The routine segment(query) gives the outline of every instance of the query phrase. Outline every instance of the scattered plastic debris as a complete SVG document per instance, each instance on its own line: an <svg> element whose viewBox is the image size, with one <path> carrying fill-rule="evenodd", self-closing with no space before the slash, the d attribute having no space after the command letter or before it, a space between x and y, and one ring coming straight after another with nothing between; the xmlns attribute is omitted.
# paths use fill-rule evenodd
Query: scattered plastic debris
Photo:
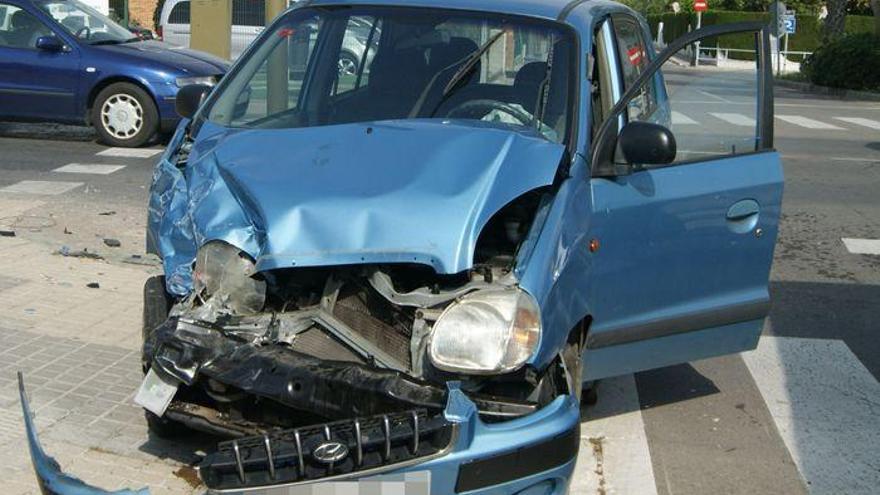
<svg viewBox="0 0 880 495"><path fill-rule="evenodd" d="M0 237L15 237L16 235L15 231L11 230L0 230Z"/></svg>
<svg viewBox="0 0 880 495"><path fill-rule="evenodd" d="M100 288L100 284L97 282L92 282L87 284L86 283L86 287L96 289Z"/></svg>
<svg viewBox="0 0 880 495"><path fill-rule="evenodd" d="M105 216L111 216L116 214L116 211L112 210L109 211L101 212L98 213L98 215Z"/></svg>
<svg viewBox="0 0 880 495"><path fill-rule="evenodd" d="M104 238L103 241L106 246L111 247L119 247L121 246L121 242L119 240L111 238Z"/></svg>
<svg viewBox="0 0 880 495"><path fill-rule="evenodd" d="M73 234L72 230L71 232L67 227L65 227L63 233L68 235Z"/></svg>
<svg viewBox="0 0 880 495"><path fill-rule="evenodd" d="M54 253L65 257L84 258L98 260L102 260L105 258L98 253L89 252L87 248L80 250L72 250L67 246L62 246L59 250Z"/></svg>

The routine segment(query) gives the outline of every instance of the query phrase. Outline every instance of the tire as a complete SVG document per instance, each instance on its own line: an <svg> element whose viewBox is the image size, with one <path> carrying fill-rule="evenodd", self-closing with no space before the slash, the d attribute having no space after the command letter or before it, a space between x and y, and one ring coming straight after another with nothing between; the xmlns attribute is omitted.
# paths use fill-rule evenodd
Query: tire
<svg viewBox="0 0 880 495"><path fill-rule="evenodd" d="M151 96L141 88L131 83L115 83L108 86L98 93L91 110L91 121L99 136L100 141L111 146L122 147L140 147L149 141L159 130L159 113Z"/></svg>
<svg viewBox="0 0 880 495"><path fill-rule="evenodd" d="M147 279L144 286L143 317L142 337L145 342L154 329L164 323L173 304L173 299L167 292L165 288L165 276L154 276ZM149 431L159 438L168 439L179 437L189 434L191 430L182 424L157 416L146 409L144 412ZM143 370L145 375L149 368L149 363L144 355L142 355Z"/></svg>
<svg viewBox="0 0 880 495"><path fill-rule="evenodd" d="M338 63L338 72L340 76L345 75L355 75L357 72L359 64L359 60L354 54L347 52L341 52Z"/></svg>
<svg viewBox="0 0 880 495"><path fill-rule="evenodd" d="M143 341L147 340L150 334L155 328L164 323L173 304L173 299L167 292L165 286L165 276L154 276L147 279L144 285L143 294L143 322L142 333Z"/></svg>

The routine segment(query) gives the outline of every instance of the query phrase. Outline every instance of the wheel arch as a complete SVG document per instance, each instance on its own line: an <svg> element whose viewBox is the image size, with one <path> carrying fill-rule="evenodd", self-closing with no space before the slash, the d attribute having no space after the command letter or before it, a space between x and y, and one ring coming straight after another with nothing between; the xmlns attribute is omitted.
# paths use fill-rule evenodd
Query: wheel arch
<svg viewBox="0 0 880 495"><path fill-rule="evenodd" d="M149 95L155 108L158 110L159 106L157 97L148 83L137 78L123 75L113 75L102 79L94 85L90 90L86 100L85 111L85 121L87 125L94 125L92 121L92 113L94 105L98 95L103 90L113 84L120 83L128 83L138 87L144 91Z"/></svg>

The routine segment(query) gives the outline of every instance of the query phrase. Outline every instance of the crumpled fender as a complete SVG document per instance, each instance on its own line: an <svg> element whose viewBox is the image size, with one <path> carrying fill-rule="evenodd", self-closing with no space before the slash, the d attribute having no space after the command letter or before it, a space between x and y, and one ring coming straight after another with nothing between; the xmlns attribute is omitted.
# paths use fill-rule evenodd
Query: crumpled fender
<svg viewBox="0 0 880 495"><path fill-rule="evenodd" d="M38 439L35 425L33 419L33 415L25 389L22 372L18 372L18 380L21 406L31 458L36 473L39 486L43 494L72 495L149 495L149 490L145 488L137 490L124 489L117 491L107 491L87 484L75 477L63 473L57 461L45 453Z"/></svg>

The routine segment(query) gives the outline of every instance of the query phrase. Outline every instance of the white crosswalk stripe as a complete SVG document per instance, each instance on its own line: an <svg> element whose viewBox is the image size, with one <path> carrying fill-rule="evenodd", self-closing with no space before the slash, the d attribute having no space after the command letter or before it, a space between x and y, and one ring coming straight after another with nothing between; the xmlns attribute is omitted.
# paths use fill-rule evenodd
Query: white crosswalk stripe
<svg viewBox="0 0 880 495"><path fill-rule="evenodd" d="M602 381L600 398L596 406L586 408L586 421L582 423L580 451L570 489L570 494L586 494L605 493L655 495L657 491L649 447L635 382L632 374Z"/></svg>
<svg viewBox="0 0 880 495"><path fill-rule="evenodd" d="M696 121L685 115L681 113L676 111L672 111L672 123L675 125L698 125L697 121Z"/></svg>
<svg viewBox="0 0 880 495"><path fill-rule="evenodd" d="M795 115L776 115L777 118L786 122L805 128L812 129L835 130L842 130L842 127L837 126L819 121L801 116Z"/></svg>
<svg viewBox="0 0 880 495"><path fill-rule="evenodd" d="M32 194L39 195L56 195L64 193L83 185L81 182L36 181L24 180L8 186L0 188L0 192Z"/></svg>
<svg viewBox="0 0 880 495"><path fill-rule="evenodd" d="M745 115L736 113L720 113L710 112L710 115L729 123L734 125L746 127L753 127L757 124L754 119Z"/></svg>
<svg viewBox="0 0 880 495"><path fill-rule="evenodd" d="M870 239L848 238L842 238L842 241L849 252L855 254L861 254L880 255L880 239Z"/></svg>
<svg viewBox="0 0 880 495"><path fill-rule="evenodd" d="M109 148L96 154L99 156L133 158L150 158L162 152L162 149L142 148Z"/></svg>
<svg viewBox="0 0 880 495"><path fill-rule="evenodd" d="M880 121L865 118L855 117L834 117L834 119L844 122L861 126L867 127L873 129L880 130Z"/></svg>
<svg viewBox="0 0 880 495"><path fill-rule="evenodd" d="M123 165L93 164L72 163L53 170L54 172L61 173L88 174L109 175L126 167Z"/></svg>
<svg viewBox="0 0 880 495"><path fill-rule="evenodd" d="M763 336L756 351L744 354L743 358L761 393L781 436L811 493L875 494L880 482L880 472L877 468L877 447L880 443L880 417L876 410L876 400L880 395L880 384L842 341L798 338L784 338Z"/></svg>

